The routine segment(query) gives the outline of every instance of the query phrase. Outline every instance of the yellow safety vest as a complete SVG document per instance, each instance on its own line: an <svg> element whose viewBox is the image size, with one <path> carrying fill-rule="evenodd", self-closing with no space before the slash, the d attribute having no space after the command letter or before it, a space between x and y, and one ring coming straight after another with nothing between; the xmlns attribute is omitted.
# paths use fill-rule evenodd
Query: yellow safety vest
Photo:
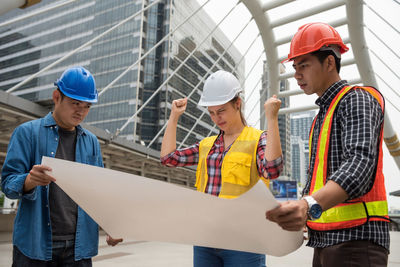
<svg viewBox="0 0 400 267"><path fill-rule="evenodd" d="M242 194L248 190L261 178L258 173L256 159L257 147L262 131L251 127L246 126L242 132L232 145L227 153L224 157L221 169L221 178L222 176L221 187L219 197L224 198L234 198ZM205 192L208 180L207 167L207 157L217 137L218 136L212 136L202 140L199 145L199 160L196 173L196 183L195 185L198 191ZM268 181L263 179L266 183Z"/></svg>
<svg viewBox="0 0 400 267"><path fill-rule="evenodd" d="M317 220L312 221L310 220L306 223L311 229L322 231L349 228L361 225L369 221L388 221L388 210L384 182L382 158L383 125L382 125L380 134L378 163L374 183L372 189L366 194L359 198L344 202L322 213L322 216ZM329 146L331 127L336 108L341 99L349 90L357 88L365 90L375 97L381 106L383 112L384 110L384 101L382 95L375 88L369 87L354 87L346 86L336 96L331 103L324 119L318 141L317 149L310 190L310 196L325 185L327 176ZM310 132L309 147L312 148L312 141L313 131L315 124L315 119Z"/></svg>

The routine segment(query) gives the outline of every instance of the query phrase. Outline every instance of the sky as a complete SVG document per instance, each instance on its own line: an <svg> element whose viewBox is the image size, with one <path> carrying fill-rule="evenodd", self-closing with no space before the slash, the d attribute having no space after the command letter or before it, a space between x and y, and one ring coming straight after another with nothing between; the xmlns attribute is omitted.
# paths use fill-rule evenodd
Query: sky
<svg viewBox="0 0 400 267"><path fill-rule="evenodd" d="M375 73L378 87L386 99L386 108L394 131L400 136L400 125L397 119L400 115L400 80L399 76L400 70L400 20L398 14L400 14L400 1L394 0L365 0L364 13L364 31L372 65ZM259 60L263 50L262 39L258 38L246 56L246 76L248 75L245 86L247 107L246 108L246 115L250 125L258 126L259 114L259 91L261 87L259 81L262 71L262 61L265 60L265 55ZM255 23L250 23L242 32L243 28L251 16L246 7L240 3L224 21L220 27L231 41L239 34L235 45L242 54L249 48L249 44L255 39L259 31ZM277 38L294 34L299 26L309 22L319 21L328 23L336 19L346 17L346 11L344 7L339 7L326 12L285 25L274 29L274 33ZM399 169L384 144L384 171L386 188L388 192L400 190L400 173ZM315 6L327 1L298 0L286 5L267 12L271 21L300 12L311 6ZM204 8L215 22L219 22L238 1L232 0L211 0ZM304 95L290 97L290 106L295 107L313 104L317 96L308 96ZM343 67L340 74L343 79L353 80L359 77L356 66ZM389 208L400 210L400 197L388 196ZM278 47L278 56L288 55L289 44ZM344 40L348 36L347 25L336 28ZM294 79L290 79L290 89L299 89ZM343 55L343 60L352 57L351 46L350 51ZM292 71L291 63L285 65L288 72ZM203 4L206 0L196 0ZM393 27L388 26L385 21L389 22ZM254 94L250 93L255 90Z"/></svg>

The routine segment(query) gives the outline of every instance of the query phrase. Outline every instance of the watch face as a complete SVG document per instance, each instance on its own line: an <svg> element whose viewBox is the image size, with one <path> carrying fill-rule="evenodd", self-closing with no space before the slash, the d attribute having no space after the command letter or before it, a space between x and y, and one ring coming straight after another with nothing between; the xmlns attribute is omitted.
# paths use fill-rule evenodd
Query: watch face
<svg viewBox="0 0 400 267"><path fill-rule="evenodd" d="M312 216L312 219L319 219L321 217L322 213L322 209L320 205L319 204L315 204L313 205L312 205L309 211L310 215L311 218Z"/></svg>

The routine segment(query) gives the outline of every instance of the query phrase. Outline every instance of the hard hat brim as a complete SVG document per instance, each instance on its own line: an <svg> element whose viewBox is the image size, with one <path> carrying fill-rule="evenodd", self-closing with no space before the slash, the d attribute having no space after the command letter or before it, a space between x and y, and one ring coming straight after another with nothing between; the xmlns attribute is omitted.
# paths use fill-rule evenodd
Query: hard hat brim
<svg viewBox="0 0 400 267"><path fill-rule="evenodd" d="M238 96L241 91L240 89L240 91L236 92L231 96L223 100L209 101L203 101L201 97L200 101L199 99L198 106L208 107L211 106L216 106L225 104L229 102L237 96Z"/></svg>
<svg viewBox="0 0 400 267"><path fill-rule="evenodd" d="M87 98L82 96L78 96L73 94L68 93L66 90L64 90L63 86L61 86L59 85L59 81L55 82L54 81L54 85L56 85L59 90L66 96L72 99L85 102L92 103L97 103L98 101L98 95L97 92L94 98Z"/></svg>

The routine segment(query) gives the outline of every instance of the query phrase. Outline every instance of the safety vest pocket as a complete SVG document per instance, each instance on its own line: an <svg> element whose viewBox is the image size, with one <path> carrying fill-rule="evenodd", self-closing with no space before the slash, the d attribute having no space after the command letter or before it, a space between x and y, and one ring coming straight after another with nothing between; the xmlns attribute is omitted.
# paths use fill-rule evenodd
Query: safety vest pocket
<svg viewBox="0 0 400 267"><path fill-rule="evenodd" d="M235 156L231 154L231 157L225 157L222 168L222 181L228 183L246 186L250 185L250 175L252 159L251 155L243 153L235 153Z"/></svg>

